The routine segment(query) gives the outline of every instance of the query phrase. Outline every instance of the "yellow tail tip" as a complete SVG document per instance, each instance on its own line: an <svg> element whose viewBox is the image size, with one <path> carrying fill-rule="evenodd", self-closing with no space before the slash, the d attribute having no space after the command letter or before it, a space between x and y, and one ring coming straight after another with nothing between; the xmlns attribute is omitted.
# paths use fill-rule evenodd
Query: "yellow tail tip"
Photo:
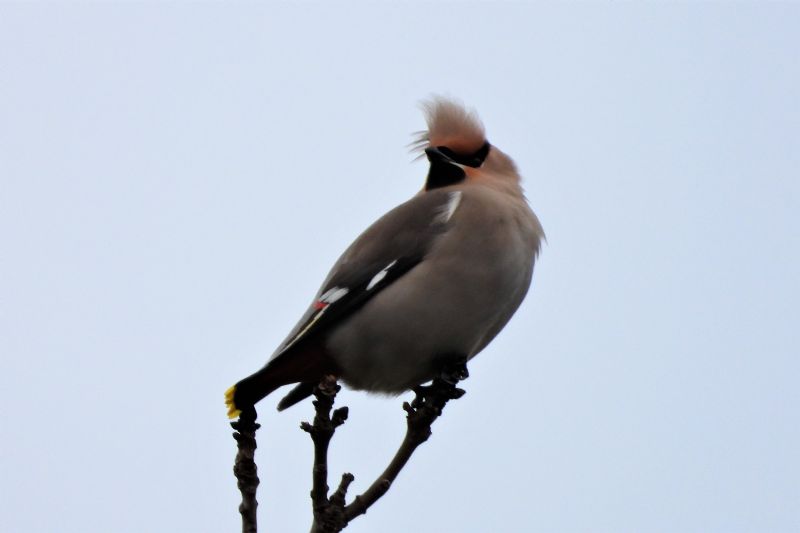
<svg viewBox="0 0 800 533"><path fill-rule="evenodd" d="M227 415L230 419L234 419L239 417L241 410L236 407L234 400L234 396L236 389L236 385L234 385L225 391L225 403L227 407Z"/></svg>

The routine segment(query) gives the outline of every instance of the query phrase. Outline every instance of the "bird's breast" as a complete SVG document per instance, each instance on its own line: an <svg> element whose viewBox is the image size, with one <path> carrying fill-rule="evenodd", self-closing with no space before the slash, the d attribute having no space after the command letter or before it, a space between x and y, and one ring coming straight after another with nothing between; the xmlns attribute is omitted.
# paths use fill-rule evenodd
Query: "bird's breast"
<svg viewBox="0 0 800 533"><path fill-rule="evenodd" d="M434 377L436 363L443 355L458 354L472 358L500 330L520 304L529 286L538 239L527 231L524 216L515 205L509 206L492 195L471 195L467 190L451 219L449 229L438 237L425 259L413 269L376 295L359 310L331 332L327 342L329 350L342 370L342 379L355 388L391 393L398 393Z"/></svg>

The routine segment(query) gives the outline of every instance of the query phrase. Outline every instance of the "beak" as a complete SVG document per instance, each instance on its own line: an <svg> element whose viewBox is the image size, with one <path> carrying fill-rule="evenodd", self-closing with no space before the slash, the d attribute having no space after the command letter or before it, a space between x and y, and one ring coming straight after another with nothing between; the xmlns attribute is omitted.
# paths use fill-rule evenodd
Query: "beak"
<svg viewBox="0 0 800 533"><path fill-rule="evenodd" d="M443 153L436 147L430 147L424 150L429 161L433 164L438 162L443 163L448 163L453 164L459 166L452 159Z"/></svg>
<svg viewBox="0 0 800 533"><path fill-rule="evenodd" d="M428 157L428 161L432 163L436 162L447 163L451 163L453 160L448 157L441 152L438 148L431 147L425 149L425 153Z"/></svg>

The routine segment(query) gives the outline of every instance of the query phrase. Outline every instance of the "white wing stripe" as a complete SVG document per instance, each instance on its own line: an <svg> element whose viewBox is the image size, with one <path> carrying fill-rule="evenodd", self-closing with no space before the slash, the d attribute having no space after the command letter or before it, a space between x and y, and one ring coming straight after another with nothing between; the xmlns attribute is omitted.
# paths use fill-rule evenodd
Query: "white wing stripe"
<svg viewBox="0 0 800 533"><path fill-rule="evenodd" d="M371 290L377 284L386 277L389 269L397 263L397 260L394 260L385 267L372 278L366 288L367 291Z"/></svg>
<svg viewBox="0 0 800 533"><path fill-rule="evenodd" d="M339 300L349 292L349 289L345 288L337 287L333 287L327 291L320 297L318 301L326 303L331 304Z"/></svg>

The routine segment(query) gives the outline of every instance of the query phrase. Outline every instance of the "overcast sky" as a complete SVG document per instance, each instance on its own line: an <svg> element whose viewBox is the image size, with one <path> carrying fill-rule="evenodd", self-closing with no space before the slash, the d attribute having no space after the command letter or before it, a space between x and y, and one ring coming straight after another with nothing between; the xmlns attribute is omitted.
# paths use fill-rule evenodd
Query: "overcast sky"
<svg viewBox="0 0 800 533"><path fill-rule="evenodd" d="M491 141L516 159L548 239L536 268L533 290L509 326L472 364L465 397L451 404L388 494L347 532L759 533L800 531L800 311L800 3L405 3L401 5L126 3L0 4L0 530L4 532L218 532L239 530L239 496L231 470L235 449L222 400L225 388L261 366L305 309L335 258L370 222L420 189L427 167L407 152L410 134L425 127L417 102L433 93L456 96L480 113ZM310 402L277 414L277 395L259 404L260 530L308 531L312 444L298 426L313 415ZM350 420L336 433L331 452L332 485L343 470L355 473L354 491L363 491L392 456L406 426L400 401L344 391L338 402L350 406Z"/></svg>

